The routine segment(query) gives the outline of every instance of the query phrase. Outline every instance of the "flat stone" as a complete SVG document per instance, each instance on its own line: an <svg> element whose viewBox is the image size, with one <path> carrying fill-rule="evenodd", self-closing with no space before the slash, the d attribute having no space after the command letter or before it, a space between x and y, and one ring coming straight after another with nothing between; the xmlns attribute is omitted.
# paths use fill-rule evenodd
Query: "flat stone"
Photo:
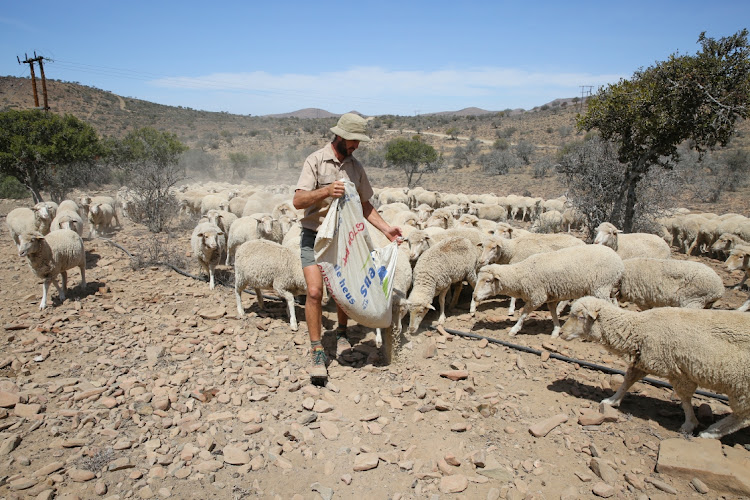
<svg viewBox="0 0 750 500"><path fill-rule="evenodd" d="M447 378L454 381L467 379L470 373L466 370L451 370L449 371L441 372L439 377Z"/></svg>
<svg viewBox="0 0 750 500"><path fill-rule="evenodd" d="M533 425L529 428L529 432L536 437L544 437L552 430L563 423L567 422L569 416L565 414L559 414L537 423Z"/></svg>
<svg viewBox="0 0 750 500"><path fill-rule="evenodd" d="M729 491L742 495L750 495L750 453L741 451L731 458L725 456L721 442L715 439L697 439L689 441L681 438L666 439L660 443L656 468L657 472L688 480L698 478L710 488L721 491ZM727 452L734 449L727 448Z"/></svg>
<svg viewBox="0 0 750 500"><path fill-rule="evenodd" d="M619 478L619 474L601 458L591 458L589 465L590 469L603 481L608 484L614 485Z"/></svg>
<svg viewBox="0 0 750 500"><path fill-rule="evenodd" d="M651 484L658 489L665 492L673 495L677 495L677 490L673 487L665 482L657 479L651 478L646 478L645 481Z"/></svg>
<svg viewBox="0 0 750 500"><path fill-rule="evenodd" d="M204 473L215 472L223 467L223 463L216 460L210 460L199 463L196 467L196 471Z"/></svg>
<svg viewBox="0 0 750 500"><path fill-rule="evenodd" d="M222 318L226 314L226 310L223 306L219 306L221 307L211 309L207 309L199 311L198 314L201 318L211 320L216 320Z"/></svg>
<svg viewBox="0 0 750 500"><path fill-rule="evenodd" d="M323 486L318 482L311 484L311 490L319 493L323 500L331 500L334 492L332 488Z"/></svg>
<svg viewBox="0 0 750 500"><path fill-rule="evenodd" d="M56 461L39 468L31 475L35 477L46 476L63 468L65 463L61 461Z"/></svg>
<svg viewBox="0 0 750 500"><path fill-rule="evenodd" d="M31 478L21 477L14 480L9 483L9 488L12 490L19 491L29 489L37 484L37 480Z"/></svg>
<svg viewBox="0 0 750 500"><path fill-rule="evenodd" d="M226 445L223 449L224 462L233 465L243 465L249 463L251 459L250 454L236 446L230 445Z"/></svg>
<svg viewBox="0 0 750 500"><path fill-rule="evenodd" d="M70 469L67 473L71 480L78 482L85 482L90 480L95 477L95 473L91 471L82 469L77 469Z"/></svg>
<svg viewBox="0 0 750 500"><path fill-rule="evenodd" d="M469 483L468 479L464 476L460 474L453 474L455 475L445 476L441 478L439 488L441 492L446 494L451 493L458 493L463 491L467 488Z"/></svg>
<svg viewBox="0 0 750 500"><path fill-rule="evenodd" d="M22 439L19 435L13 434L4 440L0 446L0 456L8 455L21 443Z"/></svg>
<svg viewBox="0 0 750 500"><path fill-rule="evenodd" d="M707 494L710 490L706 484L704 482L697 478L692 478L690 483L693 488L698 492L702 494Z"/></svg>
<svg viewBox="0 0 750 500"><path fill-rule="evenodd" d="M614 496L617 490L612 486L603 482L599 482L593 486L592 491L595 495L604 498L608 498Z"/></svg>
<svg viewBox="0 0 750 500"><path fill-rule="evenodd" d="M28 404L19 403L15 405L13 410L14 414L19 417L29 418L40 413L42 407L41 404L36 403Z"/></svg>
<svg viewBox="0 0 750 500"><path fill-rule="evenodd" d="M108 464L108 471L116 471L135 467L130 461L129 457L121 457Z"/></svg>
<svg viewBox="0 0 750 500"><path fill-rule="evenodd" d="M262 426L258 424L249 424L243 428L243 433L246 435L250 435L255 434L263 430Z"/></svg>
<svg viewBox="0 0 750 500"><path fill-rule="evenodd" d="M354 462L353 471L364 471L376 468L379 462L379 457L377 453L363 453L356 456Z"/></svg>
<svg viewBox="0 0 750 500"><path fill-rule="evenodd" d="M0 391L0 407L5 408L11 408L20 402L20 395L13 393L4 391Z"/></svg>
<svg viewBox="0 0 750 500"><path fill-rule="evenodd" d="M327 421L322 421L320 424L320 429L321 433L325 438L329 440L333 440L337 439L339 435L339 431L337 427L333 422Z"/></svg>

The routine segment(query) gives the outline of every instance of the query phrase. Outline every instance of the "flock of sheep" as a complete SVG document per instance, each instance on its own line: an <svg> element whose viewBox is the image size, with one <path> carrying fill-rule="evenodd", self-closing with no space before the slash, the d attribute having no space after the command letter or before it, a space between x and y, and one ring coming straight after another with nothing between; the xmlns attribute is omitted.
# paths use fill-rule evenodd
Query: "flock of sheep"
<svg viewBox="0 0 750 500"><path fill-rule="evenodd" d="M581 229L583 218L561 198L550 200L520 196L468 195L409 189L378 189L371 201L388 223L401 227L404 237L394 278L395 304L390 336L400 337L403 318L409 313L408 333L415 335L437 296L440 310L437 324L444 323L447 311L459 301L464 281L473 288L469 312L474 314L478 303L500 297L511 297L508 315L515 314L515 299L523 299L523 307L509 335L519 334L529 314L546 304L553 322L552 337L586 337L632 359L624 383L607 404L618 405L632 384L650 372L668 378L681 398L686 417L683 432L692 432L697 424L690 401L697 385L728 394L733 414L709 427L700 436L718 438L750 424L750 317L743 313L750 307L750 299L736 311L709 309L725 293L722 279L709 267L695 260L671 259L673 246L690 256L699 253L725 259L729 269L750 272L750 219L738 214L692 214L682 209L662 219L659 234L623 234L609 222L600 225L592 245L569 233L571 229ZM270 289L287 301L291 330L298 330L293 296L306 293L299 254L300 214L292 205L293 186L252 186L194 185L174 191L182 212L198 221L191 235L191 251L214 289L216 265L234 266L237 313L245 316L240 293L247 288L255 290L259 306L263 308L262 290ZM85 256L81 239L84 219L90 221L92 238L120 223L117 212L126 213L130 195L123 188L115 198L82 196L78 204L68 199L58 207L49 202L11 211L6 221L21 256L26 257L37 276L45 280L41 308L46 307L48 286L61 274L60 300L64 300L67 270L79 266L85 288ZM384 236L371 226L369 232L376 246L388 244ZM635 304L642 312L620 309L617 299ZM568 321L561 327L559 317L572 300ZM520 221L530 221L530 232L517 226ZM451 293L449 308L444 306Z"/></svg>

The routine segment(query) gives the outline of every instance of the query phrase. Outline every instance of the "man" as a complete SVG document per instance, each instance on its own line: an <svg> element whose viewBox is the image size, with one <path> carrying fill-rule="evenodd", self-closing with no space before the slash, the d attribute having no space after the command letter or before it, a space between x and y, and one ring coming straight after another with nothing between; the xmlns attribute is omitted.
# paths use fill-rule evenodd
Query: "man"
<svg viewBox="0 0 750 500"><path fill-rule="evenodd" d="M305 215L302 220L301 251L302 266L308 290L305 311L305 317L312 349L312 366L310 373L312 379L327 379L326 354L321 344L323 279L315 260L313 247L318 229L324 219L333 200L342 196L345 190L342 178L354 182L360 198L364 217L392 242L401 235L400 229L387 223L373 207L369 201L374 193L361 163L351 155L362 142L369 142L370 138L366 134L366 120L353 113L348 113L341 116L336 126L330 129L335 135L333 141L309 156L305 161L294 195L293 204L296 209L305 209ZM337 358L351 346L346 333L347 317L343 310L337 308L338 323L337 332Z"/></svg>

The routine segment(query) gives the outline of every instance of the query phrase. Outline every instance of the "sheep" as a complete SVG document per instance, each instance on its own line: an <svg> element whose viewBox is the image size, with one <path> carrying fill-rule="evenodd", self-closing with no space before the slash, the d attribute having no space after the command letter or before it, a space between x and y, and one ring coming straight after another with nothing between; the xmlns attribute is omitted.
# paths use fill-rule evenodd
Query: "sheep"
<svg viewBox="0 0 750 500"><path fill-rule="evenodd" d="M524 236L534 234L523 229L517 228L512 226L506 222L498 222L495 229L494 234L497 236L508 239L515 239Z"/></svg>
<svg viewBox="0 0 750 500"><path fill-rule="evenodd" d="M552 252L534 255L514 264L502 265L492 264L481 268L479 274L473 297L475 303L496 295L504 295L524 299L524 305L517 323L510 329L509 336L515 336L520 330L529 314L547 302L554 326L551 337L555 338L559 335L560 327L557 312L557 306L560 301L576 299L586 295L594 295L598 297L608 299L625 269L622 260L612 249L598 245L586 245L566 248Z"/></svg>
<svg viewBox="0 0 750 500"><path fill-rule="evenodd" d="M6 217L6 223L9 229L10 234L17 247L20 243L19 238L21 234L32 231L37 231L44 235L50 232L51 219L48 207L44 204L40 203L31 208L21 207L13 209Z"/></svg>
<svg viewBox="0 0 750 500"><path fill-rule="evenodd" d="M727 395L733 413L698 434L702 438L720 438L750 425L750 400L746 397L750 391L750 324L744 314L734 311L670 308L657 308L641 312L623 310L607 301L591 297L583 297L573 304L570 316L562 330L562 336L566 341L578 337L599 342L611 352L628 357L632 360L627 370L624 381L613 396L603 400L603 404L619 406L629 388L644 376L651 374L667 378L680 398L686 421L681 426L681 432L690 433L699 425L691 403L693 392L700 386Z"/></svg>
<svg viewBox="0 0 750 500"><path fill-rule="evenodd" d="M220 257L225 247L225 235L219 227L209 222L200 222L194 229L191 236L191 247L193 255L197 258L201 269L209 274L209 287L212 291L215 287L215 267L220 261Z"/></svg>
<svg viewBox="0 0 750 500"><path fill-rule="evenodd" d="M223 194L208 194L202 198L200 208L200 212L203 216L210 210L214 209L221 210L229 210L229 204L232 198L236 197L237 193L236 191L230 191L229 193Z"/></svg>
<svg viewBox="0 0 750 500"><path fill-rule="evenodd" d="M380 192L379 197L379 201L381 205L398 202L403 203L408 207L409 203L408 188L385 188Z"/></svg>
<svg viewBox="0 0 750 500"><path fill-rule="evenodd" d="M412 209L422 204L426 204L434 209L439 207L441 201L439 192L429 191L419 187L417 187L409 192L409 204Z"/></svg>
<svg viewBox="0 0 750 500"><path fill-rule="evenodd" d="M58 207L58 212L65 211L72 211L77 213L82 216L82 210L74 200L66 199L61 202Z"/></svg>
<svg viewBox="0 0 750 500"><path fill-rule="evenodd" d="M531 227L531 232L542 233L558 233L564 230L565 223L562 213L556 210L550 210L540 214L538 218L534 222Z"/></svg>
<svg viewBox="0 0 750 500"><path fill-rule="evenodd" d="M37 204L38 205L42 205L46 206L51 219L54 219L56 215L59 208L59 206L56 202L52 201L44 201Z"/></svg>
<svg viewBox="0 0 750 500"><path fill-rule="evenodd" d="M133 218L129 215L129 211L132 205L140 200L140 196L133 190L125 186L124 186L117 190L116 197L116 206L120 207L124 216Z"/></svg>
<svg viewBox="0 0 750 500"><path fill-rule="evenodd" d="M619 299L636 304L641 309L660 307L707 308L722 296L724 292L723 281L714 270L704 264L697 262L671 259L633 258L623 261L625 268L619 284Z"/></svg>
<svg viewBox="0 0 750 500"><path fill-rule="evenodd" d="M485 219L500 222L507 220L507 211L504 207L497 204L475 204L474 207L476 211L476 216L480 219Z"/></svg>
<svg viewBox="0 0 750 500"><path fill-rule="evenodd" d="M734 247L738 245L750 245L750 243L744 240L738 236L732 233L722 233L717 239L711 247L711 250L716 253L721 253L727 256L729 255Z"/></svg>
<svg viewBox="0 0 750 500"><path fill-rule="evenodd" d="M459 217L455 224L454 228L466 228L475 229L487 235L494 235L497 228L497 222L485 219L479 219L476 215L464 214Z"/></svg>
<svg viewBox="0 0 750 500"><path fill-rule="evenodd" d="M295 221L288 216L282 216L283 223L279 220L274 219L269 213L257 213L252 215L243 217L236 220L229 229L226 247L227 251L226 260L226 265L229 265L239 246L245 242L256 239L263 239L275 242L281 244L284 239L285 233L290 230Z"/></svg>
<svg viewBox="0 0 750 500"><path fill-rule="evenodd" d="M298 326L294 306L294 296L308 293L300 258L299 251L285 247L277 243L265 240L254 240L243 243L236 252L235 265L235 293L238 315L243 318L245 314L241 299L241 292L246 288L254 289L259 308L264 310L264 302L261 290L266 289L272 289L287 302L291 331L298 331Z"/></svg>
<svg viewBox="0 0 750 500"><path fill-rule="evenodd" d="M88 218L90 225L90 237L95 238L101 235L106 230L110 229L115 212L114 207L108 203L92 201L89 206L88 213Z"/></svg>
<svg viewBox="0 0 750 500"><path fill-rule="evenodd" d="M430 216L431 216L435 209L430 206L425 204L421 204L414 209L418 215L418 219L421 224L425 223Z"/></svg>
<svg viewBox="0 0 750 500"><path fill-rule="evenodd" d="M424 227L440 227L444 229L448 229L455 226L455 220L452 213L446 207L435 210L433 213L426 221Z"/></svg>
<svg viewBox="0 0 750 500"><path fill-rule="evenodd" d="M443 230L432 234L426 230L413 230L405 239L409 246L409 260L412 262L417 262L421 255L432 246L448 238L459 236L468 239L473 245L477 246L481 244L484 236L481 232L476 229L463 227L458 227L447 230Z"/></svg>
<svg viewBox="0 0 750 500"><path fill-rule="evenodd" d="M670 258L671 254L671 250L668 244L660 237L649 233L637 233L623 234L612 223L604 222L597 229L597 235L593 243L596 244L607 246L615 250L622 259L637 257Z"/></svg>
<svg viewBox="0 0 750 500"><path fill-rule="evenodd" d="M392 302L392 323L390 329L391 340L400 336L402 329L402 321L407 311L401 309L401 301L407 296L412 285L413 273L409 260L408 250L406 250L404 246L400 246L398 250L398 257L393 277ZM380 328L376 328L375 346L379 348L382 346L382 332Z"/></svg>
<svg viewBox="0 0 750 500"><path fill-rule="evenodd" d="M105 203L111 206L113 210L113 217L117 226L121 226L117 212L117 201L112 196L96 196L92 197L88 195L84 194L80 196L79 202L83 210L82 216L88 216L91 205L95 203Z"/></svg>
<svg viewBox="0 0 750 500"><path fill-rule="evenodd" d="M740 283L734 287L738 290L745 282L750 274L750 246L742 245L738 245L731 251L730 255L726 261L727 268L731 271L742 269L745 273L745 275ZM750 307L750 296L747 301L741 306L737 310L742 312L747 311Z"/></svg>
<svg viewBox="0 0 750 500"><path fill-rule="evenodd" d="M473 288L476 283L476 268L478 253L474 244L466 238L458 237L451 237L440 242L427 250L418 261L413 271L413 279L412 290L407 299L401 301L401 314L410 313L409 334L415 334L428 310L434 308L431 303L436 294L439 298L440 314L437 324L443 324L445 320L445 297L452 284L457 283L461 284L465 279ZM460 288L454 295L451 307L456 303L460 292ZM475 303L473 299L470 308L470 313L475 313Z"/></svg>
<svg viewBox="0 0 750 500"><path fill-rule="evenodd" d="M228 211L232 213L238 217L242 217L243 210L247 202L247 198L238 196L233 198L229 200L229 204Z"/></svg>
<svg viewBox="0 0 750 500"><path fill-rule="evenodd" d="M56 217L51 221L50 230L65 229L75 230L81 237L83 233L83 225L84 223L82 218L78 212L71 210L61 209L63 210L58 210Z"/></svg>
<svg viewBox="0 0 750 500"><path fill-rule="evenodd" d="M36 276L43 279L43 294L39 309L46 309L49 286L52 282L58 291L61 303L65 300L65 292L67 288L67 270L78 267L81 274L81 282L80 286L83 291L86 287L85 272L86 257L82 239L76 232L68 229L60 229L51 232L45 236L36 230L20 234L18 253L20 257L26 257L31 268ZM58 274L62 279L62 287L58 286L57 279Z"/></svg>

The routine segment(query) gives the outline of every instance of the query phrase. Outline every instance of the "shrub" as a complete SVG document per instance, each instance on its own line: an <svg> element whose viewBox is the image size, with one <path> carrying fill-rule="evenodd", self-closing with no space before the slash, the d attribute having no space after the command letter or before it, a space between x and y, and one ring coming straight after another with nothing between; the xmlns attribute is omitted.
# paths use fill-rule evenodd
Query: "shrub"
<svg viewBox="0 0 750 500"><path fill-rule="evenodd" d="M2 181L0 181L0 198L9 199L22 199L30 197L31 195L28 189L21 184L14 176L3 176Z"/></svg>

